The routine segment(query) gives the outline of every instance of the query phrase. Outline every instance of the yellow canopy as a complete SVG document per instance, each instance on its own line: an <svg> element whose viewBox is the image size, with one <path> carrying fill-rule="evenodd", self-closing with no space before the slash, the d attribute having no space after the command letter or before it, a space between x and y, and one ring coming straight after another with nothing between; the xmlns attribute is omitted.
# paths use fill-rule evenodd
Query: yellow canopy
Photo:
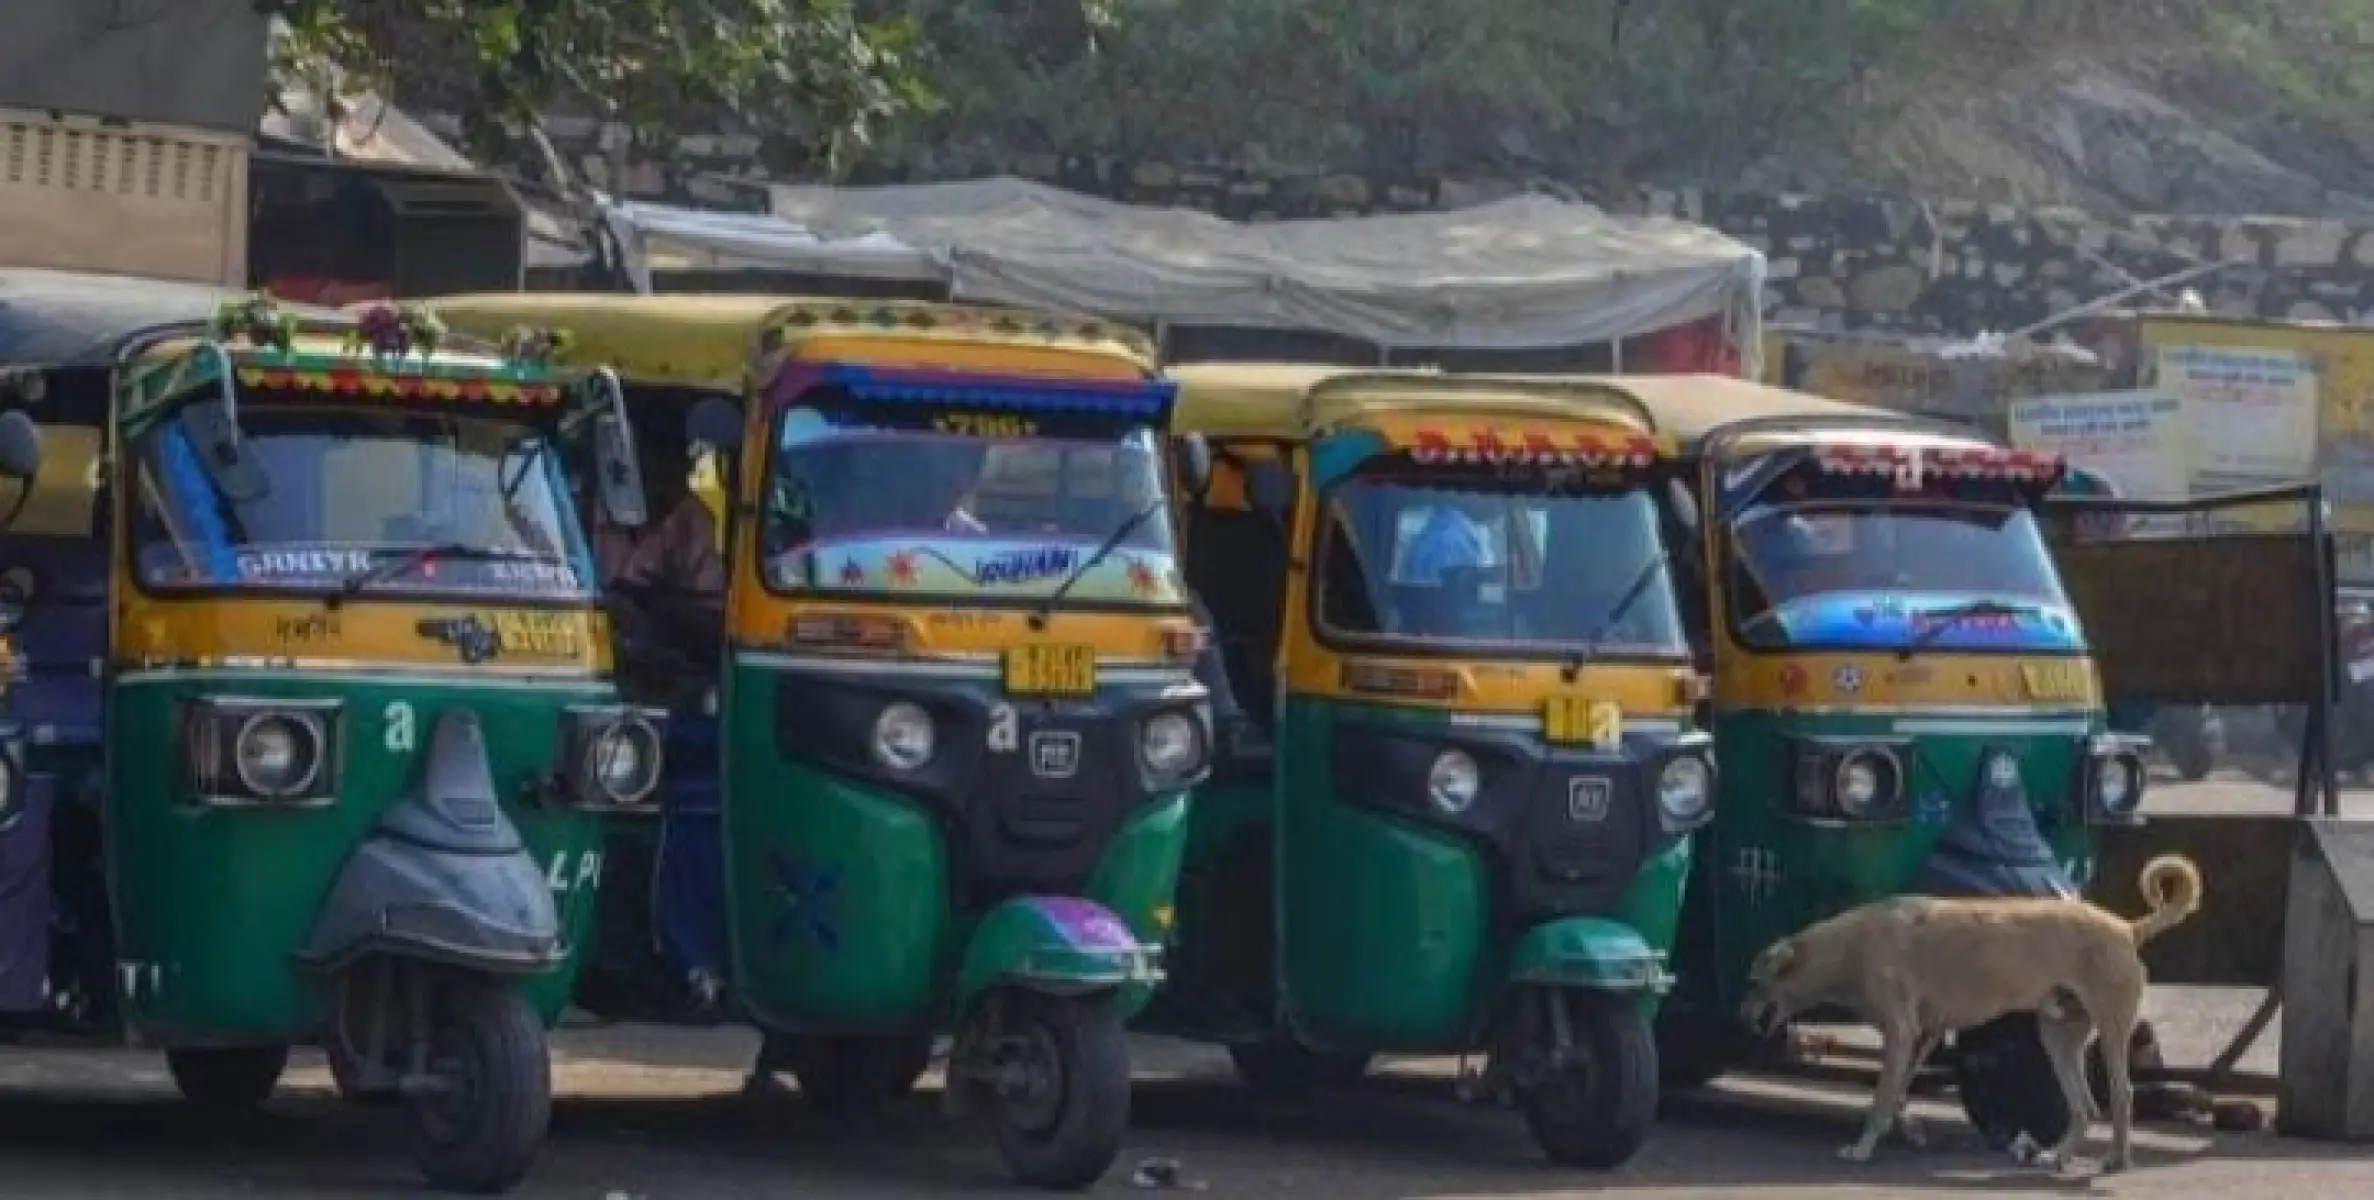
<svg viewBox="0 0 2374 1200"><path fill-rule="evenodd" d="M1353 421L1399 425L1416 416L1461 416L1494 423L1550 422L1580 420L1625 426L1645 435L1656 431L1648 415L1619 388L1585 377L1461 374L1424 370L1385 370L1302 364L1190 364L1166 372L1180 387L1173 417L1173 431L1217 437L1302 438Z"/></svg>
<svg viewBox="0 0 2374 1200"><path fill-rule="evenodd" d="M742 394L761 351L775 340L794 347L802 339L826 337L869 342L966 342L1081 351L1126 362L1141 374L1153 371L1152 348L1137 332L1105 322L974 306L907 300L861 300L783 296L678 294L503 293L448 297L424 303L452 328L493 340L521 325L567 331L571 344L564 359L572 365L609 366L630 382Z"/></svg>

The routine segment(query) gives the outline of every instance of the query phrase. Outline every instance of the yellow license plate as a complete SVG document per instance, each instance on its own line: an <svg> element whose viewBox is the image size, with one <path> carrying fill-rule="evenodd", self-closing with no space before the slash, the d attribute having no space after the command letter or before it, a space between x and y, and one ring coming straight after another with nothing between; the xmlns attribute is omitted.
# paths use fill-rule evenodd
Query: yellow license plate
<svg viewBox="0 0 2374 1200"><path fill-rule="evenodd" d="M1545 736L1551 743L1574 745L1587 744L1603 750L1611 750L1620 747L1623 721L1622 708L1614 702L1575 696L1552 696L1546 703L1544 718Z"/></svg>
<svg viewBox="0 0 2374 1200"><path fill-rule="evenodd" d="M2082 701L2088 697L2088 671L2080 664L2068 662L2022 664L2020 669L2026 690L2032 699L2043 701Z"/></svg>
<svg viewBox="0 0 2374 1200"><path fill-rule="evenodd" d="M573 614L506 611L493 614L493 628L503 654L566 658L580 655L584 648L580 617Z"/></svg>
<svg viewBox="0 0 2374 1200"><path fill-rule="evenodd" d="M1019 695L1085 695L1093 693L1096 687L1096 663L1094 647L1077 645L1026 645L1009 648L1004 659L1004 682L1007 693Z"/></svg>

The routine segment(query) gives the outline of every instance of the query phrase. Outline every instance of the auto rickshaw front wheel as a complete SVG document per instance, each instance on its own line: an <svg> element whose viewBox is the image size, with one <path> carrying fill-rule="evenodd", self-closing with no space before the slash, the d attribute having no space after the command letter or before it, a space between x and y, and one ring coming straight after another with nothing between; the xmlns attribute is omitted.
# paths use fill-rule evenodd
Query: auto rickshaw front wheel
<svg viewBox="0 0 2374 1200"><path fill-rule="evenodd" d="M1367 1075L1373 1056L1362 1052L1316 1050L1286 1042L1234 1043L1227 1048L1238 1078L1258 1094L1279 1098L1299 1098L1321 1088L1351 1087Z"/></svg>
<svg viewBox="0 0 2374 1200"><path fill-rule="evenodd" d="M488 1194L506 1191L526 1176L547 1134L551 1109L550 1065L544 1027L536 1012L516 988L494 980L464 980L450 985L429 1035L428 1071L431 1084L409 1097L417 1138L415 1164L432 1186L449 1191Z"/></svg>
<svg viewBox="0 0 2374 1200"><path fill-rule="evenodd" d="M248 1111L261 1106L274 1092L290 1057L287 1046L253 1047L187 1047L167 1050L166 1058L169 1073L181 1095L192 1104L212 1112Z"/></svg>
<svg viewBox="0 0 2374 1200"><path fill-rule="evenodd" d="M1554 1162L1566 1167L1610 1171L1629 1161L1646 1141L1654 1121L1660 1093L1659 1061L1653 1028L1636 997L1605 992L1544 989L1541 1019L1528 1023L1530 1068L1520 1072L1517 1098L1534 1139Z"/></svg>
<svg viewBox="0 0 2374 1200"><path fill-rule="evenodd" d="M986 998L995 1007L986 1026L991 1044L975 1052L959 1046L960 1060L983 1063L975 1082L988 1085L990 1117L1000 1151L1014 1177L1023 1184L1057 1190L1081 1190L1098 1182L1118 1156L1129 1124L1131 1077L1127 1041L1116 997L1107 994L1068 998L1012 989Z"/></svg>

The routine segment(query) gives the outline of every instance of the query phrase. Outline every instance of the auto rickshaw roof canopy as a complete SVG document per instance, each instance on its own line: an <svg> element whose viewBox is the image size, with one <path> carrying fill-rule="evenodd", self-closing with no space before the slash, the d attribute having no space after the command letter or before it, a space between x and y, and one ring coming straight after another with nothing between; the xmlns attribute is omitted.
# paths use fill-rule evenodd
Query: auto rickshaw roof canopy
<svg viewBox="0 0 2374 1200"><path fill-rule="evenodd" d="M0 366L59 368L111 366L142 338L175 329L204 330L224 303L244 300L249 293L205 284L130 276L27 268L0 269ZM277 307L309 326L341 330L353 324L353 318L337 310L290 304Z"/></svg>
<svg viewBox="0 0 2374 1200"><path fill-rule="evenodd" d="M562 360L582 366L608 366L630 383L742 394L769 343L779 342L794 351L801 339L830 337L999 343L1082 351L1127 362L1142 374L1155 369L1151 343L1131 328L1108 322L939 302L721 294L488 293L439 298L424 304L451 327L491 338L519 325L547 327L570 335Z"/></svg>
<svg viewBox="0 0 2374 1200"><path fill-rule="evenodd" d="M1580 421L1626 427L1637 434L1654 436L1658 431L1650 413L1619 388L1589 377L1451 373L1416 369L1376 369L1307 364L1255 363L1180 364L1166 373L1181 386L1173 418L1173 432L1225 437L1300 440L1346 423L1414 430L1425 418L1464 418L1500 426Z"/></svg>

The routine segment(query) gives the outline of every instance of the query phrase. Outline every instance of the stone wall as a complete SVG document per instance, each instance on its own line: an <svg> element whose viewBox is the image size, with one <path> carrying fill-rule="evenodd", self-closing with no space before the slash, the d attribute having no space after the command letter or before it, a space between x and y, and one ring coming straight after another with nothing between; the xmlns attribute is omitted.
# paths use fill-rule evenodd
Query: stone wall
<svg viewBox="0 0 2374 1200"><path fill-rule="evenodd" d="M1616 197L1585 196L1555 184L1541 188L1620 211L1664 213L1708 223L1765 252L1771 268L1765 308L1773 324L1950 335L2019 329L2145 281L2226 264L2138 298L2139 305L2166 305L2183 286L2196 289L2214 312L2284 318L2349 321L2374 319L2374 224L2271 218L2150 217L2104 221L2068 208L2023 209L1958 201L1658 190ZM1369 177L1341 174L1277 177L1230 168L1039 155L1016 158L1011 174L1131 203L1193 207L1245 222L1456 208L1513 194L1529 185L1515 180ZM717 137L679 142L667 164L633 163L616 190L628 196L713 207L753 207L764 193L726 183L751 160L748 139ZM598 179L606 172L587 131L562 139L569 154ZM911 178L872 173L851 183L922 182Z"/></svg>

